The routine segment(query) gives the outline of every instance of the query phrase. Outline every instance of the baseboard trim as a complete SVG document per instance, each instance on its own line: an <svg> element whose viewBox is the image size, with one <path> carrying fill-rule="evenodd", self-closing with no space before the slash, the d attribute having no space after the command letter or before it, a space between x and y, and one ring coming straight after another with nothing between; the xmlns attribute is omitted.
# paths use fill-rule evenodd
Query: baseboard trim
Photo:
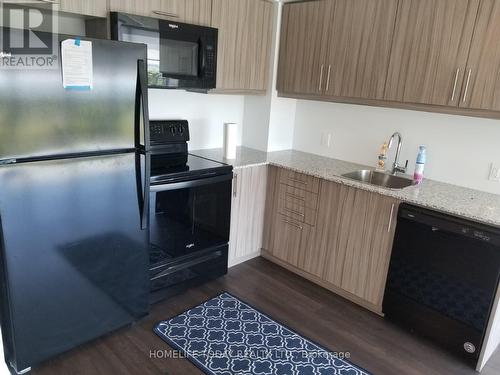
<svg viewBox="0 0 500 375"><path fill-rule="evenodd" d="M382 306L375 305L358 297L327 282L321 279L314 275L308 273L273 256L271 253L264 249L262 249L262 257L294 273L318 285L319 285L344 298L367 309L376 314L383 317Z"/></svg>
<svg viewBox="0 0 500 375"><path fill-rule="evenodd" d="M251 253L244 256L232 259L230 258L228 261L228 268L230 268L247 261L254 258L258 257L261 255L261 251L257 251L252 253Z"/></svg>

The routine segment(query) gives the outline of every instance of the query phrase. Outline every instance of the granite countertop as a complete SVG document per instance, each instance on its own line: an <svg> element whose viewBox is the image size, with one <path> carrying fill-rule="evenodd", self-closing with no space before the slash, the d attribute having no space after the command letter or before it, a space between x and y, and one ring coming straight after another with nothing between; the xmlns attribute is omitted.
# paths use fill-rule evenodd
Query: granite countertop
<svg viewBox="0 0 500 375"><path fill-rule="evenodd" d="M400 190L393 190L364 183L342 177L343 174L362 169L373 169L366 166L293 150L270 152L265 152L243 147L238 147L236 159L232 160L223 158L223 149L213 149L192 151L193 154L217 161L233 165L235 169L267 164L285 168L327 180L392 197L402 201L437 210L483 223L492 225L500 228L500 195L493 194L445 183L427 179L420 185L410 187Z"/></svg>

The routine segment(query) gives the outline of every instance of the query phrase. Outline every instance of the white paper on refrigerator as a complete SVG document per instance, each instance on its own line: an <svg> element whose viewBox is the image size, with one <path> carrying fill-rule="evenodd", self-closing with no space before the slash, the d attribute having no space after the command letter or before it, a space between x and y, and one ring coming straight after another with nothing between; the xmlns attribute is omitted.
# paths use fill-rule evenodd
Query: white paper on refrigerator
<svg viewBox="0 0 500 375"><path fill-rule="evenodd" d="M72 90L91 90L93 87L93 72L92 49L92 42L88 41L82 41L78 39L67 39L61 42L61 58L62 64L63 86L65 89Z"/></svg>

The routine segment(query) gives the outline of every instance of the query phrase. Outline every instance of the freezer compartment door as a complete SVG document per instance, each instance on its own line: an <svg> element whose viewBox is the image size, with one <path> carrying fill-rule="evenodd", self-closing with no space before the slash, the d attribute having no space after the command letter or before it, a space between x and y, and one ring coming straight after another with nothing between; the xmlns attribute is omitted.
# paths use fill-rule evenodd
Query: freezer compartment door
<svg viewBox="0 0 500 375"><path fill-rule="evenodd" d="M56 155L77 154L114 150L131 149L136 147L136 99L138 76L138 60L147 61L145 45L83 38L92 41L93 75L93 89L86 91L64 90L62 81L61 60L57 60L58 68L45 70L15 69L0 71L0 86L9 90L0 90L0 160L48 157ZM147 92L141 91L147 106ZM61 41L72 37L59 35Z"/></svg>
<svg viewBox="0 0 500 375"><path fill-rule="evenodd" d="M3 296L2 328L5 338L7 360L20 370L130 323L148 312L149 283L148 272L148 230L141 230L141 199L144 195L141 172L144 158L133 153L110 156L39 162L0 167L0 208L2 243L1 247Z"/></svg>

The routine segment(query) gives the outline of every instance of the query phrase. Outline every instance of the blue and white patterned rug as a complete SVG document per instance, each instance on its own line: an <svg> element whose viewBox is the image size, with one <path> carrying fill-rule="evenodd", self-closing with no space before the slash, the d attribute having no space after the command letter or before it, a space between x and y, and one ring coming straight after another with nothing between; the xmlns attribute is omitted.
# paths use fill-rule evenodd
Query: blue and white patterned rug
<svg viewBox="0 0 500 375"><path fill-rule="evenodd" d="M235 374L276 375L367 375L371 374L341 358L340 353L333 353L303 337L226 292L169 320L161 322L154 329L155 333L176 350L178 350L200 369L210 375L231 375Z"/></svg>

